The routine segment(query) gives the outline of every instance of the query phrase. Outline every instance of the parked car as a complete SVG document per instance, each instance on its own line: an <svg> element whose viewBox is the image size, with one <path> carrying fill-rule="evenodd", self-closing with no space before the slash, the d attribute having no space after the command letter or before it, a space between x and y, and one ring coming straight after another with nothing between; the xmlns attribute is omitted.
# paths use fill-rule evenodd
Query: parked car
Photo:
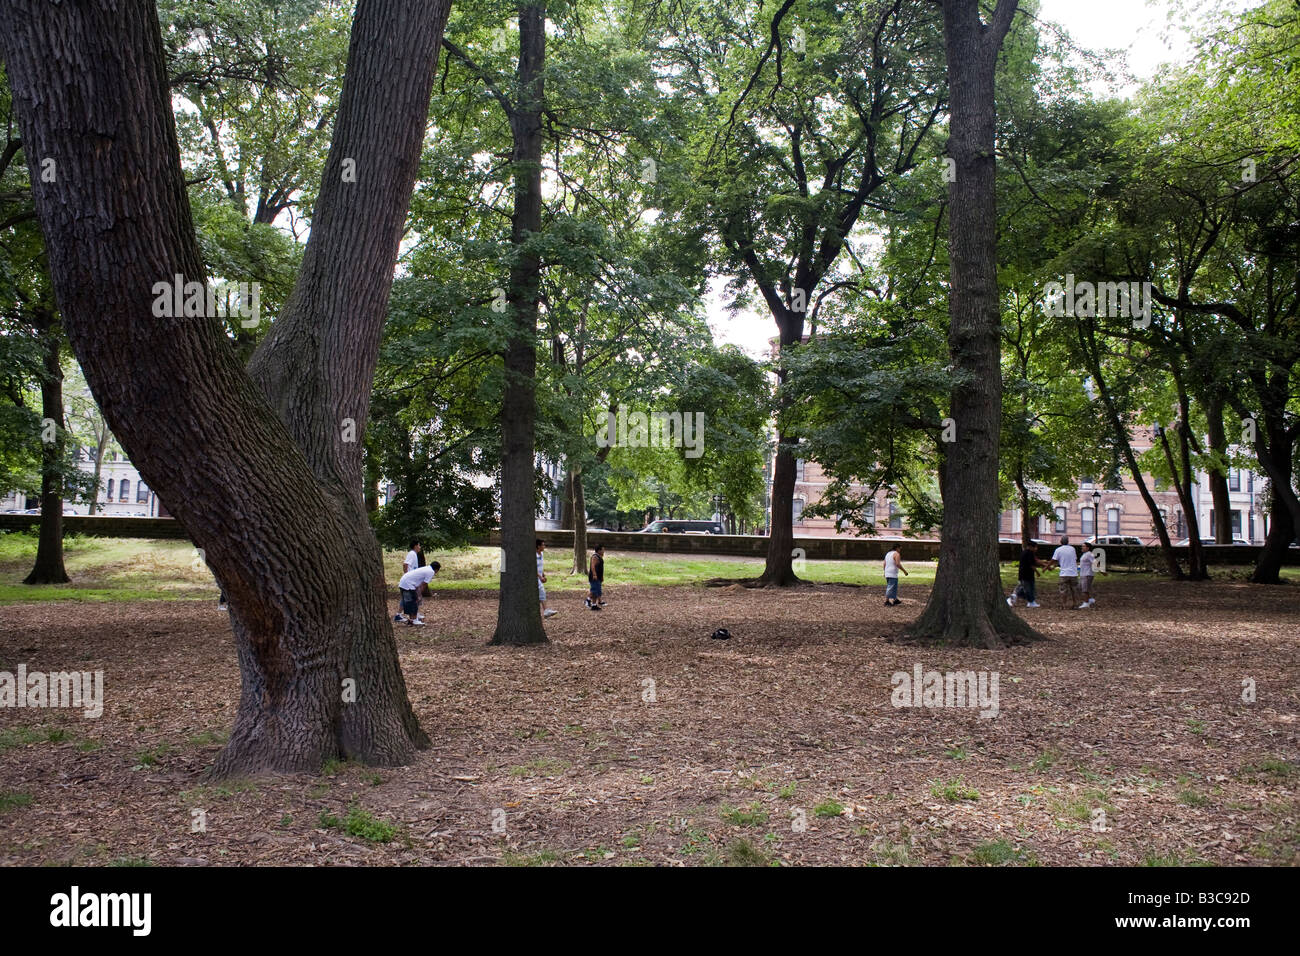
<svg viewBox="0 0 1300 956"><path fill-rule="evenodd" d="M639 533L725 534L722 524L718 522L698 520L659 519L649 524Z"/></svg>
<svg viewBox="0 0 1300 956"><path fill-rule="evenodd" d="M1179 541L1174 542L1174 546L1181 547L1185 547L1190 546L1190 538L1185 538ZM1213 545L1215 542L1213 538L1201 538L1200 542L1202 546L1209 545Z"/></svg>
<svg viewBox="0 0 1300 956"><path fill-rule="evenodd" d="M1086 539L1088 543L1101 547L1143 547L1144 543L1137 536L1113 535L1103 535Z"/></svg>

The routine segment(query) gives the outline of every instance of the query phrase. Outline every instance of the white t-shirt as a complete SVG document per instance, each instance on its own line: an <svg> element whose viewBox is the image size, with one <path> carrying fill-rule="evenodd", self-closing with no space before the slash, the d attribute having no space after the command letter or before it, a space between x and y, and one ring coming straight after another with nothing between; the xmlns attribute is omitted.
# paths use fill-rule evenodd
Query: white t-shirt
<svg viewBox="0 0 1300 956"><path fill-rule="evenodd" d="M420 565L419 555L413 550L408 552L404 559L404 564L407 571L413 570Z"/></svg>
<svg viewBox="0 0 1300 956"><path fill-rule="evenodd" d="M430 565L407 571L399 580L399 588L405 590L417 590L419 586L432 580L436 576L436 572Z"/></svg>
<svg viewBox="0 0 1300 956"><path fill-rule="evenodd" d="M1084 551L1080 558L1080 575L1090 577L1094 576L1094 563L1095 559L1092 551Z"/></svg>
<svg viewBox="0 0 1300 956"><path fill-rule="evenodd" d="M899 574L899 560L900 556L897 551L892 549L886 555L884 561L884 576L887 578L896 578Z"/></svg>
<svg viewBox="0 0 1300 956"><path fill-rule="evenodd" d="M541 575L544 573L543 568L543 553L538 552L536 556L536 562L537 572L540 582Z"/></svg>
<svg viewBox="0 0 1300 956"><path fill-rule="evenodd" d="M1078 577L1077 553L1071 545L1060 545L1053 554L1053 559L1059 566L1059 577Z"/></svg>

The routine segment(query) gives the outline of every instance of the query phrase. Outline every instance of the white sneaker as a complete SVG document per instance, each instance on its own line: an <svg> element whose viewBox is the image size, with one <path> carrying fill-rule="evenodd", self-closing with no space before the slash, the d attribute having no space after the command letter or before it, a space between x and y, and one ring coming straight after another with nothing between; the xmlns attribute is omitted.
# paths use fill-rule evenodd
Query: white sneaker
<svg viewBox="0 0 1300 956"><path fill-rule="evenodd" d="M1079 605L1077 609L1088 609L1090 605L1086 602L1085 602L1080 605Z"/></svg>
<svg viewBox="0 0 1300 956"><path fill-rule="evenodd" d="M1027 607L1034 608L1038 608L1042 606L1038 603L1034 602L1027 603Z"/></svg>
<svg viewBox="0 0 1300 956"><path fill-rule="evenodd" d="M1090 598L1088 602L1089 607L1095 606L1095 599Z"/></svg>
<svg viewBox="0 0 1300 956"><path fill-rule="evenodd" d="M413 626L426 626L424 621L417 618L415 621L411 622Z"/></svg>
<svg viewBox="0 0 1300 956"><path fill-rule="evenodd" d="M416 619L417 623L424 623L424 619L422 615L417 615Z"/></svg>
<svg viewBox="0 0 1300 956"><path fill-rule="evenodd" d="M553 609L547 609L543 615L544 618L548 618L555 615L557 611Z"/></svg>
<svg viewBox="0 0 1300 956"><path fill-rule="evenodd" d="M1015 607L1016 602L1014 597L1009 597L1005 600L1008 606Z"/></svg>

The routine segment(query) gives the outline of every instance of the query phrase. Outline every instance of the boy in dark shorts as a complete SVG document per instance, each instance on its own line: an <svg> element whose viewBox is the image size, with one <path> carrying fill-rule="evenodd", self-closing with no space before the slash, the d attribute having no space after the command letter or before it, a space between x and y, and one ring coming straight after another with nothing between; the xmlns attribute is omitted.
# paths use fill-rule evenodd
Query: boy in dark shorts
<svg viewBox="0 0 1300 956"><path fill-rule="evenodd" d="M585 602L586 606L595 611L601 610L605 605L602 596L604 559L603 554L604 544L595 546L594 552L589 564L588 574L589 584L589 595Z"/></svg>
<svg viewBox="0 0 1300 956"><path fill-rule="evenodd" d="M1035 579L1039 568L1046 567L1045 563L1037 559L1036 545L1031 544L1022 551L1019 563L1018 577L1019 582L1015 591L1007 599L1007 604L1013 607L1017 604L1017 596L1023 596L1028 607L1040 607L1036 600L1036 584Z"/></svg>

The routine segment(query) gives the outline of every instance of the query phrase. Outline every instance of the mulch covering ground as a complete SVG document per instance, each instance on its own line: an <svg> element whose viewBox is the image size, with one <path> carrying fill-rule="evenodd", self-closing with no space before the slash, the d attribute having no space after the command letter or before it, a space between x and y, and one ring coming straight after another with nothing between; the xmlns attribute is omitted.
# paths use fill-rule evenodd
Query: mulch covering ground
<svg viewBox="0 0 1300 956"><path fill-rule="evenodd" d="M886 609L879 588L810 587L787 591L692 587L629 590L609 581L607 610L593 614L571 593L557 595L549 645L523 649L486 647L497 614L494 594L446 591L425 604L425 628L399 628L397 637L413 704L434 745L407 768L330 766L322 776L275 776L213 784L202 779L232 722L239 678L227 615L208 602L16 605L0 608L0 670L104 670L106 708L98 720L65 710L0 708L0 864L551 864L1280 864L1300 864L1300 723L1300 587L1132 582L1105 578L1095 611L1024 610L1050 641L1002 652L917 648L888 642L922 607L925 589L903 587L903 606ZM894 707L892 676L927 670L998 672L998 716L983 719L976 708ZM727 643L708 639L718 626L731 630Z"/></svg>

